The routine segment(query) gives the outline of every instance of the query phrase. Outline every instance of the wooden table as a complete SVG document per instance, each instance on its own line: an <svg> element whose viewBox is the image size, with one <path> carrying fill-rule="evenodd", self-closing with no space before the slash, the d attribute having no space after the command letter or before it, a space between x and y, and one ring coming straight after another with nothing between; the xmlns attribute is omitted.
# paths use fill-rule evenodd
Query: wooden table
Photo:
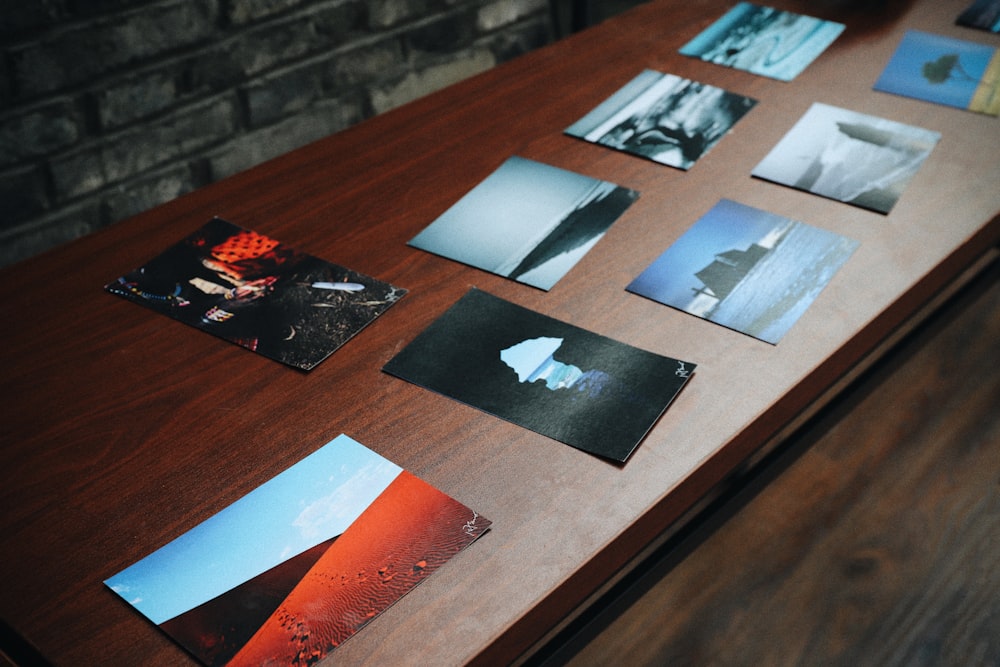
<svg viewBox="0 0 1000 667"><path fill-rule="evenodd" d="M817 406L962 277L1000 239L1000 125L998 119L870 90L905 29L917 28L997 46L997 37L952 24L967 0L892 2L884 15L824 8L823 17L848 22L847 32L794 82L784 83L682 57L676 50L731 5L719 0L666 0L650 3L525 57L42 256L2 271L4 313L11 318L1 345L4 393L0 455L2 514L0 618L55 664L183 664L188 655L101 584L103 580L187 530L344 431L494 521L492 530L340 648L326 664L495 664L516 661L638 557L707 496ZM624 466L612 464L379 372L383 364L472 286L631 345L700 364L697 375ZM409 289L409 295L311 373L296 371L103 292L102 286L200 226L214 214L258 230L297 248ZM723 196L861 240L861 247L779 345L769 345L623 291L626 284ZM638 189L642 196L580 264L547 293L407 247L406 242L513 153ZM939 131L943 138L888 216L750 178L753 167L815 100ZM561 131L645 67L676 74L757 98L761 103L687 173L562 136ZM810 13L806 3L774 2L774 6Z"/></svg>

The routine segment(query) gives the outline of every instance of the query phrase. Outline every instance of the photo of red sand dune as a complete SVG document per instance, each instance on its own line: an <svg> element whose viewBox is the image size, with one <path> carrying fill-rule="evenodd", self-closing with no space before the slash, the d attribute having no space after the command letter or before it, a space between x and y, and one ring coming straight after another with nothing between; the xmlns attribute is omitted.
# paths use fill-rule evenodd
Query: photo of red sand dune
<svg viewBox="0 0 1000 667"><path fill-rule="evenodd" d="M272 615L229 664L234 665L307 665L319 660L396 601L485 531L490 522L404 470L326 552Z"/></svg>
<svg viewBox="0 0 1000 667"><path fill-rule="evenodd" d="M106 581L106 585L205 665L309 665L322 658L489 529L490 521L349 437L342 435Z"/></svg>
<svg viewBox="0 0 1000 667"><path fill-rule="evenodd" d="M335 538L324 542L213 599L161 624L160 628L202 662L211 667L220 667L228 663L235 654L260 627L333 543Z"/></svg>

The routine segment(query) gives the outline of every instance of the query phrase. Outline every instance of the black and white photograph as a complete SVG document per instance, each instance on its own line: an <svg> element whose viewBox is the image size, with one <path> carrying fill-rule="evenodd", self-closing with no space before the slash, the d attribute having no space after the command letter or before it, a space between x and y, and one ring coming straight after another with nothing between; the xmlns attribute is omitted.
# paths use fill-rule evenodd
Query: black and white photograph
<svg viewBox="0 0 1000 667"><path fill-rule="evenodd" d="M888 215L941 136L936 132L815 102L807 112L752 171L753 176Z"/></svg>
<svg viewBox="0 0 1000 667"><path fill-rule="evenodd" d="M626 460L693 374L696 364L645 351L560 321L473 288L383 367L385 372L581 450L619 462Z"/></svg>
<svg viewBox="0 0 1000 667"><path fill-rule="evenodd" d="M784 81L790 81L797 76L837 39L845 28L844 24L746 2L739 2L717 21L680 49L681 54L717 64Z"/></svg>
<svg viewBox="0 0 1000 667"><path fill-rule="evenodd" d="M647 69L578 121L565 130L566 134L652 160L662 164L686 170L690 168L731 130L734 124L754 107L757 101L716 87Z"/></svg>
<svg viewBox="0 0 1000 667"><path fill-rule="evenodd" d="M546 291L552 288L603 236L611 226L639 196L637 191L514 155L410 241L409 245Z"/></svg>
<svg viewBox="0 0 1000 667"><path fill-rule="evenodd" d="M629 291L775 345L801 317L859 245L855 240L772 213L725 199L716 204L627 287Z"/></svg>

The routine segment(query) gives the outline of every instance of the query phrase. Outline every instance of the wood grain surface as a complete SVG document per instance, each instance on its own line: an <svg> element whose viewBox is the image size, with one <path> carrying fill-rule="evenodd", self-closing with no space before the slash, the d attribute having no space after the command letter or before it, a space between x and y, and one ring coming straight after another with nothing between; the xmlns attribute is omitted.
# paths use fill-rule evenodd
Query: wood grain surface
<svg viewBox="0 0 1000 667"><path fill-rule="evenodd" d="M1000 382L995 369L1000 360L1000 262L965 294L889 356L792 442L765 472L648 571L619 601L605 609L605 621L596 619L568 647L587 642L569 659L570 647L549 663L581 667L625 663L632 665L995 665L1000 659L1000 573L995 566L1000 529Z"/></svg>
<svg viewBox="0 0 1000 667"><path fill-rule="evenodd" d="M0 573L0 618L56 665L177 665L190 658L100 582L194 526L343 432L493 520L492 530L337 650L327 664L492 664L510 662L528 650L811 403L1000 238L1000 126L995 118L874 92L870 88L906 28L916 28L987 42L996 38L953 26L963 0L888 3L884 14L823 3L823 15L848 22L844 36L791 84L680 57L676 51L731 5L721 0L662 0L642 6L544 49L51 252L1 271L3 310L11 319L0 340L4 398L0 405ZM697 374L623 467L612 464L379 372L389 359L472 286L556 318L647 350L699 363ZM101 291L104 284L143 263L216 215L261 232L298 249L410 290L403 300L313 371L296 371ZM723 196L858 239L862 246L777 347L624 292L624 286ZM576 268L547 293L410 248L405 243L513 153L637 189L642 196ZM815 100L939 131L943 138L888 216L750 178L752 168ZM757 98L761 103L687 173L564 136L561 131L645 67L673 73ZM770 3L802 11L805 3Z"/></svg>

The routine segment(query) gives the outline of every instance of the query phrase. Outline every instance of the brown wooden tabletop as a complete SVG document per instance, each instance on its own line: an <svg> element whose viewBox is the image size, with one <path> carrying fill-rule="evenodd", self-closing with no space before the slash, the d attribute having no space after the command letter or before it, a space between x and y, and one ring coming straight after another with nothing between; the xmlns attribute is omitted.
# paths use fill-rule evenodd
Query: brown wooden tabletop
<svg viewBox="0 0 1000 667"><path fill-rule="evenodd" d="M1000 239L1000 119L871 90L906 29L914 28L1000 47L996 36L953 24L967 0L889 2L887 11L837 10L834 3L766 3L845 22L845 33L793 82L781 82L679 56L677 50L732 5L720 0L663 0L650 3L541 50L52 252L2 270L3 311L10 319L0 345L4 392L1 439L0 618L55 664L181 665L192 659L101 583L344 432L494 521L490 531L327 658L326 664L491 664L513 662L846 374ZM696 376L621 467L380 372L387 361L472 286L565 321L647 350L700 364ZM102 291L103 284L140 265L217 214L309 253L411 290L405 298L314 370L299 372ZM721 198L728 198L855 238L862 245L776 347L626 292L624 286ZM408 247L406 242L514 153L632 188L642 195L591 252L548 293ZM813 102L821 102L941 132L942 138L891 212L885 215L752 178L751 170ZM686 173L566 136L561 131L645 68L680 75L755 98L760 103Z"/></svg>

